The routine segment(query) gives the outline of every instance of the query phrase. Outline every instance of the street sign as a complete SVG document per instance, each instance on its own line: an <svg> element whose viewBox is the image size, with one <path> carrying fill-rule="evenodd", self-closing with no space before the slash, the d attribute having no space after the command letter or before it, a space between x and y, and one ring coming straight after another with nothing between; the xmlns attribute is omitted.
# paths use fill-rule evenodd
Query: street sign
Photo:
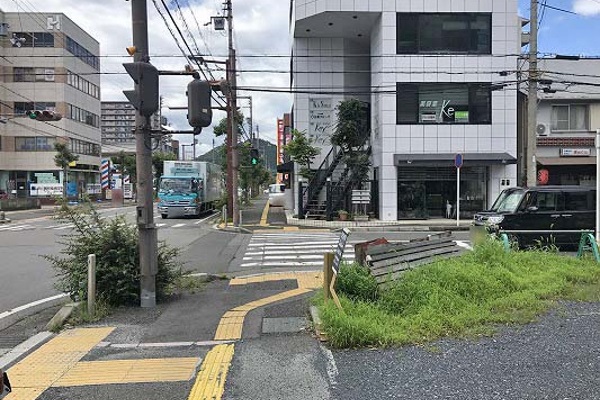
<svg viewBox="0 0 600 400"><path fill-rule="evenodd" d="M462 154L458 153L455 156L454 160L454 164L456 168L461 168L463 165L463 158Z"/></svg>
<svg viewBox="0 0 600 400"><path fill-rule="evenodd" d="M332 266L332 270L336 276L339 272L344 250L346 246L347 240L350 234L350 230L348 228L344 228L338 242Z"/></svg>

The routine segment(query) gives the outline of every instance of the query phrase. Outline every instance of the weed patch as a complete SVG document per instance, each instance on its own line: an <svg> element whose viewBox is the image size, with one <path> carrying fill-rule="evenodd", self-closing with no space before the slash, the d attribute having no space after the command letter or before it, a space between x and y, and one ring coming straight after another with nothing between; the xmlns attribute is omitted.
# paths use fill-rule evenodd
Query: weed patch
<svg viewBox="0 0 600 400"><path fill-rule="evenodd" d="M520 324L530 322L553 305L555 300L600 301L600 265L589 259L580 259L560 255L550 251L505 252L500 243L489 242L478 246L474 251L457 258L442 260L430 265L406 273L400 280L393 282L373 293L365 283L368 279L358 267L343 267L338 280L343 285L338 289L344 313L340 313L332 302L324 304L321 296L316 300L319 305L324 329L333 345L337 347L378 346L389 346L424 343L446 336L465 336L490 335L498 324Z"/></svg>

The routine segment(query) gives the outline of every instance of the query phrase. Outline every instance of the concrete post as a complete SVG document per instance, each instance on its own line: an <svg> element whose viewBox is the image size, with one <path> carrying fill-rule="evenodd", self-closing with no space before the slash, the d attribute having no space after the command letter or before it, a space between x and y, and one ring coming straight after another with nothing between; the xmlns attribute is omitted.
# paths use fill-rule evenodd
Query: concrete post
<svg viewBox="0 0 600 400"><path fill-rule="evenodd" d="M87 297L87 308L89 316L93 316L96 311L96 255L91 253L88 257L88 274Z"/></svg>

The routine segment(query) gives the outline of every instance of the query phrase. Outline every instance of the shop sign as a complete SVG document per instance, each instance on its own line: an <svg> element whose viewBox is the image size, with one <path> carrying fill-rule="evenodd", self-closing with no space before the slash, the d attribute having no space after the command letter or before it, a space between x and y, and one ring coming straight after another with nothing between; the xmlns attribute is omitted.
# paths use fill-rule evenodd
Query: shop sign
<svg viewBox="0 0 600 400"><path fill-rule="evenodd" d="M58 196L62 195L63 191L63 186L60 184L38 183L32 183L30 186L30 196L35 197L47 197Z"/></svg>
<svg viewBox="0 0 600 400"><path fill-rule="evenodd" d="M311 98L309 101L309 136L317 139L325 137L330 127L332 126L333 102L332 98Z"/></svg>
<svg viewBox="0 0 600 400"><path fill-rule="evenodd" d="M577 149L571 148L561 148L560 151L560 156L563 157L586 157L591 156L591 149L587 148L581 148Z"/></svg>

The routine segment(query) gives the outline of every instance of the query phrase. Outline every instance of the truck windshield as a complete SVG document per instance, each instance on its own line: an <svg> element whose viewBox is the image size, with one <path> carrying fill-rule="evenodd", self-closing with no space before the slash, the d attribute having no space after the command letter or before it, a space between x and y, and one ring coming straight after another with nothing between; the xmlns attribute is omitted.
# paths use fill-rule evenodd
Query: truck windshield
<svg viewBox="0 0 600 400"><path fill-rule="evenodd" d="M191 183L189 179L182 179L168 178L166 179L161 179L160 188L160 192L169 192L169 191L186 193L191 191Z"/></svg>
<svg viewBox="0 0 600 400"><path fill-rule="evenodd" d="M514 190L510 191L503 191L495 202L491 209L493 211L501 213L503 212L512 213L516 211L523 198L525 192L522 190Z"/></svg>

